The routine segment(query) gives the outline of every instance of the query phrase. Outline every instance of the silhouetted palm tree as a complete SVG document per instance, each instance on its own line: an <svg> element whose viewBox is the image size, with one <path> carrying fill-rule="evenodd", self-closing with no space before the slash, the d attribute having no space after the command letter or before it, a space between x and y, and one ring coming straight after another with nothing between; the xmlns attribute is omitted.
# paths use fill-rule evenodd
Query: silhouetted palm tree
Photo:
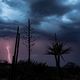
<svg viewBox="0 0 80 80"><path fill-rule="evenodd" d="M60 59L62 58L64 60L63 54L67 54L70 50L70 48L65 48L64 43L57 40L56 33L55 35L55 39L52 45L52 46L49 47L48 50L49 48L48 54L50 55L54 55L56 63L56 67L59 68L60 68Z"/></svg>
<svg viewBox="0 0 80 80"><path fill-rule="evenodd" d="M61 79L60 68L60 62L61 58L64 60L63 54L67 54L70 50L70 48L65 48L64 43L60 41L57 40L56 33L55 35L55 39L53 43L51 44L53 45L48 48L49 49L48 54L50 55L54 55L56 63L57 73L58 71L58 76L60 76L60 80L63 80Z"/></svg>

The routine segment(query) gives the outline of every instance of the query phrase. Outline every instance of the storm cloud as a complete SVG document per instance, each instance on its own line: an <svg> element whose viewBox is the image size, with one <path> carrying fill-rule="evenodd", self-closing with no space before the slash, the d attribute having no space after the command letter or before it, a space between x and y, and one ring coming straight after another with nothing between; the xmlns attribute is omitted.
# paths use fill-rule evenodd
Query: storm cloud
<svg viewBox="0 0 80 80"><path fill-rule="evenodd" d="M47 16L55 14L61 15L67 12L68 10L69 12L69 7L63 6L58 4L56 0L37 0L36 2L31 5L32 13L34 13L34 15Z"/></svg>

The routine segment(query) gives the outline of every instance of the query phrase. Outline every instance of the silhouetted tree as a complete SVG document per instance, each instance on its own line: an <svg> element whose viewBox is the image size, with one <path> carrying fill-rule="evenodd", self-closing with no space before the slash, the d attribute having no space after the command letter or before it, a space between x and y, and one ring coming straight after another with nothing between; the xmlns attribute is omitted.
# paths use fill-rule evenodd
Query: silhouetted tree
<svg viewBox="0 0 80 80"><path fill-rule="evenodd" d="M15 80L16 65L18 60L19 45L20 39L19 26L17 29L16 40L15 45L14 54L12 60L11 70L10 75L10 80Z"/></svg>
<svg viewBox="0 0 80 80"><path fill-rule="evenodd" d="M30 20L28 20L28 62L30 62L31 50L31 31Z"/></svg>
<svg viewBox="0 0 80 80"><path fill-rule="evenodd" d="M31 24L31 22L29 18L28 21L25 31L26 36L25 34L24 38L28 39L27 40L26 39L24 43L28 49L28 62L30 62L31 54L31 50L32 46L36 43L33 42L36 40L32 39L33 32L32 34L33 27L32 29Z"/></svg>
<svg viewBox="0 0 80 80"><path fill-rule="evenodd" d="M56 63L56 67L59 68L60 68L60 59L61 57L64 61L63 54L67 54L70 50L70 48L65 48L64 43L60 41L57 40L56 33L55 35L55 39L52 45L52 46L49 47L48 50L49 48L48 54L50 55L54 55Z"/></svg>
<svg viewBox="0 0 80 80"><path fill-rule="evenodd" d="M60 59L62 58L64 60L63 54L67 54L70 50L70 48L67 48L65 47L63 42L59 41L58 40L56 34L55 35L55 39L52 44L53 45L48 48L49 49L48 54L50 55L54 55L56 63L56 67L59 73L60 69Z"/></svg>
<svg viewBox="0 0 80 80"><path fill-rule="evenodd" d="M20 37L19 26L17 29L16 39L15 46L14 53L13 57L12 62L13 63L17 64L18 57L19 47Z"/></svg>

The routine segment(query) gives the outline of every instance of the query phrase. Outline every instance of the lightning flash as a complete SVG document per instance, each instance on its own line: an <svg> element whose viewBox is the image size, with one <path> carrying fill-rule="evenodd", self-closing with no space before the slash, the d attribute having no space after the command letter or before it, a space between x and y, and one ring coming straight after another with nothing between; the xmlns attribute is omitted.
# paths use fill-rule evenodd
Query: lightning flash
<svg viewBox="0 0 80 80"><path fill-rule="evenodd" d="M10 46L8 45L6 46L7 54L8 62L11 63L11 57L10 50Z"/></svg>

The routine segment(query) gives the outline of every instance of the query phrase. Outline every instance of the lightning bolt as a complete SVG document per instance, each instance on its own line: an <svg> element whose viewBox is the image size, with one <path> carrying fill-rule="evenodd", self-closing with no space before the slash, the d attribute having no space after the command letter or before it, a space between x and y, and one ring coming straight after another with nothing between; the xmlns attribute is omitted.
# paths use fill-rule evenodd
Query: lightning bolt
<svg viewBox="0 0 80 80"><path fill-rule="evenodd" d="M11 57L10 50L10 46L8 45L6 46L7 54L8 62L11 63Z"/></svg>

